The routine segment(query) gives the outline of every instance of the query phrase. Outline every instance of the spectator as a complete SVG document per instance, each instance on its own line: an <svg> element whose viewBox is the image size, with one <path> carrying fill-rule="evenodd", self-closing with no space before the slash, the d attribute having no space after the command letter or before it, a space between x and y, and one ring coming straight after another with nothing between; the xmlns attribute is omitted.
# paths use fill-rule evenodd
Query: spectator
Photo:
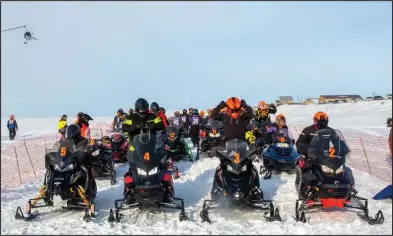
<svg viewBox="0 0 393 236"><path fill-rule="evenodd" d="M18 130L18 126L16 120L14 119L14 115L10 115L10 118L7 123L7 127L9 131L9 136L10 140L14 140L14 139L16 135L16 131Z"/></svg>
<svg viewBox="0 0 393 236"><path fill-rule="evenodd" d="M392 118L389 118L387 122L388 123L388 127L390 127L390 131L389 135L388 142L390 153L390 157L392 160L392 145L393 147L392 142Z"/></svg>

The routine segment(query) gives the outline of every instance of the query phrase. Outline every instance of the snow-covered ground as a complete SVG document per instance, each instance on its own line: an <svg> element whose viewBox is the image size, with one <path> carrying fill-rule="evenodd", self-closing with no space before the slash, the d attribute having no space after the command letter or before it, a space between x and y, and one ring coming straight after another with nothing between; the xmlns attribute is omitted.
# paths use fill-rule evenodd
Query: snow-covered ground
<svg viewBox="0 0 393 236"><path fill-rule="evenodd" d="M392 100L383 100L381 101L363 101L354 103L309 105L283 105L278 107L278 113L281 113L285 115L289 124L298 124L311 125L313 116L316 112L321 111L325 112L329 117L329 126L338 129L344 133L364 133L369 135L382 136L388 136L389 130L386 126L387 118L392 118Z"/></svg>
<svg viewBox="0 0 393 236"><path fill-rule="evenodd" d="M195 163L179 163L179 169L181 178L175 181L175 191L177 196L185 200L186 211L191 221L181 223L178 219L179 211L165 211L165 213L155 214L142 213L131 219L128 212L124 212L126 216L120 223L110 225L107 221L109 209L114 207L114 200L121 197L123 189L122 177L127 169L126 165L117 166L118 184L114 186L110 185L108 180L101 180L97 182L99 191L96 201L96 206L100 214L94 222L86 223L81 220L84 212L53 212L54 209L37 208L42 213L35 221L29 222L15 221L14 216L16 207L21 205L23 210L28 198L35 196L42 182L42 178L17 188L1 191L1 234L174 234L325 234L392 234L392 200L376 201L372 200L373 196L388 184L374 177L359 171L353 170L356 181L356 188L361 196L369 199L370 216L374 216L377 210L381 209L385 216L385 223L381 225L368 225L358 217L356 213L348 209L344 210L333 210L310 213L306 216L312 218L306 224L294 221L296 194L293 175L284 174L276 176L269 180L261 180L261 186L267 199L273 199L281 214L286 220L282 222L266 222L263 218L263 214L258 212L244 211L209 212L213 224L202 223L199 214L204 199L208 199L213 179L215 169L218 164L218 159L202 159ZM331 126L347 132L365 132L369 134L386 136L390 130L385 126L386 118L392 116L392 106L391 101L377 102L365 102L350 104L313 105L303 106L280 106L278 112L286 115L289 123L310 124L314 113L320 110L328 113ZM51 130L56 130L57 120L41 122L43 120L26 119L27 123L22 123L22 118L19 122L21 135L32 128L35 136L44 135ZM112 117L99 120L103 122L110 122ZM62 202L55 201L55 205ZM129 210L136 213L138 210ZM41 134L41 129L46 131ZM40 122L41 126L35 126Z"/></svg>

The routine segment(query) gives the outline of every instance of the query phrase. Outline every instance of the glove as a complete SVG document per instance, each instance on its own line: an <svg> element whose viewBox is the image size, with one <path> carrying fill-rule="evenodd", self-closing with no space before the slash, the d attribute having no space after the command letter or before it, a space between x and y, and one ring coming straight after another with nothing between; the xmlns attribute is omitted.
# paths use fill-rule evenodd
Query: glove
<svg viewBox="0 0 393 236"><path fill-rule="evenodd" d="M241 106L244 107L248 106L245 100L243 98L241 101Z"/></svg>
<svg viewBox="0 0 393 236"><path fill-rule="evenodd" d="M217 108L222 109L226 107L228 105L223 101L221 101L219 105L218 104Z"/></svg>

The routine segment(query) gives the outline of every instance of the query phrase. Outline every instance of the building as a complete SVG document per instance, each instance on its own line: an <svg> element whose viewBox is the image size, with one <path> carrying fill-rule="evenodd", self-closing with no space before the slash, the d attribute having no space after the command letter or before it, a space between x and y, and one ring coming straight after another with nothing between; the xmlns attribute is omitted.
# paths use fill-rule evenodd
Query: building
<svg viewBox="0 0 393 236"><path fill-rule="evenodd" d="M304 100L303 104L305 105L314 104L318 104L318 98L308 98Z"/></svg>
<svg viewBox="0 0 393 236"><path fill-rule="evenodd" d="M362 97L359 95L320 95L319 99L318 97L318 103L320 104L329 103L333 103L350 102L362 100Z"/></svg>
<svg viewBox="0 0 393 236"><path fill-rule="evenodd" d="M276 100L276 103L277 101L279 105L286 104L293 104L293 97L291 96L279 96L279 100Z"/></svg>

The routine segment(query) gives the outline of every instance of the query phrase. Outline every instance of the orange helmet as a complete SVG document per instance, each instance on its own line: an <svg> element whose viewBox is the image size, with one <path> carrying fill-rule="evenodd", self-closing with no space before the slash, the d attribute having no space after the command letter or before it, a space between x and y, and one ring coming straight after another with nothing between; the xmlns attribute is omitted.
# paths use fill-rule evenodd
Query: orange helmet
<svg viewBox="0 0 393 236"><path fill-rule="evenodd" d="M205 113L205 112L201 110L199 113L200 116L203 117Z"/></svg>
<svg viewBox="0 0 393 236"><path fill-rule="evenodd" d="M259 102L258 107L258 108L262 110L266 110L267 109L267 105L266 102L263 101Z"/></svg>
<svg viewBox="0 0 393 236"><path fill-rule="evenodd" d="M234 118L236 118L240 115L241 109L241 101L236 97L230 97L226 102L227 107L226 108L226 112Z"/></svg>
<svg viewBox="0 0 393 236"><path fill-rule="evenodd" d="M286 117L282 114L280 114L276 116L275 118L275 122L281 129L285 124L286 126Z"/></svg>
<svg viewBox="0 0 393 236"><path fill-rule="evenodd" d="M328 125L328 117L326 113L320 111L320 112L315 113L314 117L313 118L314 125L319 129L323 129L327 127Z"/></svg>

